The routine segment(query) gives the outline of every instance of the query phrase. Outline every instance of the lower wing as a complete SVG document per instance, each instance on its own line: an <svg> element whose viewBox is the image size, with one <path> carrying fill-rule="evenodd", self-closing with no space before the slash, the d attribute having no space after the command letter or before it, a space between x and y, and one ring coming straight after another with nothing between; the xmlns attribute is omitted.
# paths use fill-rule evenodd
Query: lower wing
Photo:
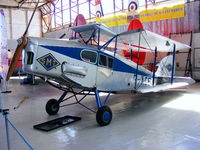
<svg viewBox="0 0 200 150"><path fill-rule="evenodd" d="M139 88L139 92L143 93L152 92L156 92L169 89L181 87L189 85L195 83L195 80L191 79L193 78L187 77L174 77L173 79L173 83L169 83L171 82L171 77L167 77L168 76L164 77L159 77L157 83L158 84L153 87L146 88L140 89Z"/></svg>

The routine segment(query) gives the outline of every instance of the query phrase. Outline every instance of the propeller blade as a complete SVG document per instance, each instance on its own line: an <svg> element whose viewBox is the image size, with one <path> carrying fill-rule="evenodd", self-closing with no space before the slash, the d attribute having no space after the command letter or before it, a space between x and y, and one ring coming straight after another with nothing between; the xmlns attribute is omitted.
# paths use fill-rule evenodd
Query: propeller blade
<svg viewBox="0 0 200 150"><path fill-rule="evenodd" d="M13 56L12 60L7 73L6 80L7 81L8 81L10 77L13 73L17 65L19 59L22 53L22 51L25 47L27 44L27 33L33 18L39 3L39 0L38 0L35 7L31 17L24 33L22 37L22 43L18 45Z"/></svg>
<svg viewBox="0 0 200 150"><path fill-rule="evenodd" d="M19 59L22 53L22 51L25 47L27 44L27 37L23 37L22 42L22 43L18 45L13 56L11 63L9 67L9 69L7 73L6 80L7 81L8 81L10 77L13 73L17 65Z"/></svg>

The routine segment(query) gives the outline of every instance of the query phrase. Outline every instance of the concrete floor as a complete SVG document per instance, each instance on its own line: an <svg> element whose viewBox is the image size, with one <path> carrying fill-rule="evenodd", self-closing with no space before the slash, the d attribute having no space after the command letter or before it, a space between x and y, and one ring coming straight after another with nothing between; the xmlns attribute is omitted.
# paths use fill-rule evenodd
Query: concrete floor
<svg viewBox="0 0 200 150"><path fill-rule="evenodd" d="M31 146L36 150L94 150L123 150L192 150L196 150L200 149L200 86L200 82L182 89L176 89L163 92L131 95L111 95L108 104L111 108L113 112L113 119L110 125L103 127L99 127L96 122L94 114L77 105L61 108L57 116L48 116L45 111L45 105L49 98L58 98L62 92L39 80L39 85L20 85L19 80L14 80L14 79L9 82L9 88L13 92L10 94L1 94L1 102L3 102L3 106L10 109L9 118L11 121L24 136ZM41 123L54 118L61 117L66 115L74 115L82 117L82 120L68 126L48 132L44 132L33 129L33 125ZM17 135L10 126L9 130L11 150L27 150L29 149ZM0 115L0 150L6 150L6 142L4 121L2 115ZM88 96L84 102L87 105L94 108L95 105L94 96ZM12 109L17 106L24 96L30 96L17 110Z"/></svg>

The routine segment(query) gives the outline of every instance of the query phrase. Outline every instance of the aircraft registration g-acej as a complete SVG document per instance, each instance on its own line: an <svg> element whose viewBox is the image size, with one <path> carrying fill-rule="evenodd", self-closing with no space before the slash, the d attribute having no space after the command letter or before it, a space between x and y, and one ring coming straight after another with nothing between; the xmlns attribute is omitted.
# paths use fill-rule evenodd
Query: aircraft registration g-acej
<svg viewBox="0 0 200 150"><path fill-rule="evenodd" d="M21 50L24 48L23 54L24 58L23 59L24 71L45 78L51 85L65 91L58 100L52 99L49 100L46 105L46 111L49 115L53 115L58 112L62 102L71 98L74 97L76 101L72 104L79 104L91 111L96 113L96 120L99 125L102 126L108 125L112 119L112 111L106 104L111 93L132 93L139 92L143 93L162 90L177 86L180 86L194 83L194 80L188 77L178 77L174 76L175 64L175 53L178 51L190 48L189 46L151 32L143 29L137 29L116 34L103 25L95 23L70 28L76 33L74 39L69 40L57 39L50 39L30 37L24 36L20 44L18 45L17 50ZM138 56L130 56L140 58L140 52L147 52L154 53L154 67L153 72L136 63L120 55L122 49L128 49L131 53L137 51ZM80 103L87 95L95 95L97 107L97 112ZM157 52L167 52L172 54L165 57L158 63L157 58ZM101 92L106 92L107 94L105 100L101 101L99 94ZM67 97L68 92L73 94ZM79 99L77 95L83 95Z"/></svg>

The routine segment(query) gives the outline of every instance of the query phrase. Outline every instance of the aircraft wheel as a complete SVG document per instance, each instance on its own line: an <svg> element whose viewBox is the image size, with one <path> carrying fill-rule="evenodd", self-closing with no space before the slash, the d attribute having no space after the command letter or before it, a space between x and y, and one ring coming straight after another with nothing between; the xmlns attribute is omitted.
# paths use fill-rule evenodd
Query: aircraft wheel
<svg viewBox="0 0 200 150"><path fill-rule="evenodd" d="M49 115L53 115L57 114L58 110L59 112L60 105L59 107L59 102L58 101L54 99L51 99L47 102L46 107L46 111Z"/></svg>
<svg viewBox="0 0 200 150"><path fill-rule="evenodd" d="M102 106L104 107L99 108L96 114L96 119L97 123L101 126L105 126L109 124L110 124L110 123L112 119L112 113L111 109L107 106Z"/></svg>

